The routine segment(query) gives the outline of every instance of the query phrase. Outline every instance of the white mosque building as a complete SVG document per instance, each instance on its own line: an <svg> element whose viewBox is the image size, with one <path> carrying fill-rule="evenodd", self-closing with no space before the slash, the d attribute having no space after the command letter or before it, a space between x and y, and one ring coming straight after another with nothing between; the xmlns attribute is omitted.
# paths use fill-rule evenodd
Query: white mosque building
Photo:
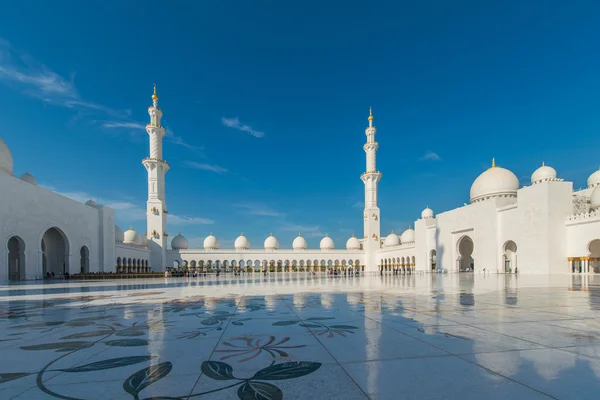
<svg viewBox="0 0 600 400"><path fill-rule="evenodd" d="M339 249L328 235L321 240L319 249L308 249L305 239L300 235L294 239L291 248L281 248L278 239L270 234L261 247L252 248L248 239L241 234L230 247L222 248L219 239L211 233L205 240L202 249L190 249L185 237L176 234L169 242L165 182L169 164L163 159L162 142L165 132L161 124L162 112L155 89L149 109L150 121L146 128L150 140L150 156L142 161L148 173L147 231L143 236L131 229L124 231L115 224L114 211L91 200L83 204L37 185L34 177L26 172L18 177L14 176L12 155L6 143L0 138L0 281L11 281L40 279L48 273L56 275L86 273L161 272L170 267L206 270L224 270L319 271L337 269L368 272L389 271L464 271L515 272L526 274L600 273L600 169L589 176L587 189L574 192L572 183L558 178L555 169L543 164L531 175L531 182L522 186L515 174L494 164L476 178L470 189L470 204L435 215L431 209L425 208L413 226L399 235L392 233L382 238L380 230L380 210L378 206L378 183L382 176L376 167L376 130L371 112L365 133L366 171L360 176L365 186L364 233L362 238L352 237Z"/></svg>

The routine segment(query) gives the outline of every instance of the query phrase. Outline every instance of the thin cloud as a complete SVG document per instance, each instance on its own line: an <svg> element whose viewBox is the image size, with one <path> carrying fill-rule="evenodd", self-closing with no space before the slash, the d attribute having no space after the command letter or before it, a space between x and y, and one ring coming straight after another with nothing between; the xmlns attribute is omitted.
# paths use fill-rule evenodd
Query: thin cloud
<svg viewBox="0 0 600 400"><path fill-rule="evenodd" d="M237 129L241 131L245 132L255 137L260 138L264 137L264 132L257 131L253 129L249 126L241 123L237 117L233 118L228 118L222 117L222 123L227 127Z"/></svg>
<svg viewBox="0 0 600 400"><path fill-rule="evenodd" d="M210 219L205 218L191 217L180 217L175 215L169 214L168 217L168 223L175 225L207 225L214 224L215 221Z"/></svg>
<svg viewBox="0 0 600 400"><path fill-rule="evenodd" d="M102 127L112 129L134 129L145 130L145 125L133 122L122 122L110 121L106 121L102 123Z"/></svg>
<svg viewBox="0 0 600 400"><path fill-rule="evenodd" d="M127 117L131 114L130 110L116 110L82 98L75 87L73 73L69 80L58 74L32 57L15 49L8 41L0 39L0 80L29 96L37 98L49 104L76 110L85 113L100 113L122 118Z"/></svg>
<svg viewBox="0 0 600 400"><path fill-rule="evenodd" d="M352 206L354 208L358 208L363 209L364 207L364 202L358 201L359 202L355 202Z"/></svg>
<svg viewBox="0 0 600 400"><path fill-rule="evenodd" d="M316 226L309 226L294 224L284 224L280 229L284 231L288 231L299 232L302 236L306 238L321 237L325 236L320 227Z"/></svg>
<svg viewBox="0 0 600 400"><path fill-rule="evenodd" d="M217 165L204 163L200 163L191 161L187 161L183 163L188 167L196 169L209 171L221 174L228 172L229 171L225 168Z"/></svg>
<svg viewBox="0 0 600 400"><path fill-rule="evenodd" d="M285 214L277 211L265 205L260 204L248 203L241 203L234 206L241 209L242 209L245 214L256 215L260 216L281 217L285 216Z"/></svg>
<svg viewBox="0 0 600 400"><path fill-rule="evenodd" d="M433 161L440 161L442 160L440 156L436 153L431 151L429 151L425 153L426 154L419 159L424 161L428 160Z"/></svg>

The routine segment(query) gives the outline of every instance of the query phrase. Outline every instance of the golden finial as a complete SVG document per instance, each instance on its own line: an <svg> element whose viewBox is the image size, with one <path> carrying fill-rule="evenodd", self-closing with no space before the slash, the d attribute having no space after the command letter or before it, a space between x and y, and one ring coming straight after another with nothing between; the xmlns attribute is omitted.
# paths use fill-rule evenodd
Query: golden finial
<svg viewBox="0 0 600 400"><path fill-rule="evenodd" d="M130 224L130 226L129 230L133 230L132 226Z"/></svg>
<svg viewBox="0 0 600 400"><path fill-rule="evenodd" d="M491 166L492 168L496 167L495 160L495 158L492 158L492 164Z"/></svg>
<svg viewBox="0 0 600 400"><path fill-rule="evenodd" d="M545 164L543 160L542 162L542 166L545 166Z"/></svg>
<svg viewBox="0 0 600 400"><path fill-rule="evenodd" d="M156 91L156 84L154 84L154 92L152 96L152 100L154 101L158 101L159 98L158 97Z"/></svg>
<svg viewBox="0 0 600 400"><path fill-rule="evenodd" d="M270 236L273 236L271 231Z"/></svg>
<svg viewBox="0 0 600 400"><path fill-rule="evenodd" d="M373 115L372 114L372 107L370 107L370 114L368 118L369 121L373 121L374 119Z"/></svg>
<svg viewBox="0 0 600 400"><path fill-rule="evenodd" d="M298 237L302 236L301 235L300 231L298 234Z"/></svg>
<svg viewBox="0 0 600 400"><path fill-rule="evenodd" d="M354 233L353 235L352 233L352 237L355 237Z"/></svg>

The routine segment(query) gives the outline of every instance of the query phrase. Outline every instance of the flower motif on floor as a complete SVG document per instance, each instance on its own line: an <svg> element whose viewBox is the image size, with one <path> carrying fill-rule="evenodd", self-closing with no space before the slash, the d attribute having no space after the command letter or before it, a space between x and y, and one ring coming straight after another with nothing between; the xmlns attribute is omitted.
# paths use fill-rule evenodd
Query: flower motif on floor
<svg viewBox="0 0 600 400"><path fill-rule="evenodd" d="M261 337L251 336L235 337L231 338L229 342L224 342L223 345L231 349L223 349L214 351L217 353L229 353L219 359L224 360L236 357L243 357L237 362L245 362L255 358L259 355L264 352L268 353L274 360L279 359L287 360L291 357L286 349L301 348L307 345L281 346L290 340L289 336L278 340L273 336L266 335ZM234 344L230 342L239 342Z"/></svg>

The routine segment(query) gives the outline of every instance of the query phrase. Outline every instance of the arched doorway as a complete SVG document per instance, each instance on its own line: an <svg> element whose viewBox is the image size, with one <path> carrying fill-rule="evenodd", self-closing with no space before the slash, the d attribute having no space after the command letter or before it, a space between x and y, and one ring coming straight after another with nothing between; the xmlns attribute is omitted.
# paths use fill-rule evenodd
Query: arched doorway
<svg viewBox="0 0 600 400"><path fill-rule="evenodd" d="M590 272L600 273L600 239L596 239L591 242L588 246L590 261L589 259L590 267Z"/></svg>
<svg viewBox="0 0 600 400"><path fill-rule="evenodd" d="M457 262L459 271L474 271L474 260L472 256L474 248L474 244L472 239L468 236L463 236L458 243L458 257Z"/></svg>
<svg viewBox="0 0 600 400"><path fill-rule="evenodd" d="M429 256L430 262L431 270L434 271L437 269L437 258L436 251L435 249L430 251L430 258Z"/></svg>
<svg viewBox="0 0 600 400"><path fill-rule="evenodd" d="M510 240L504 244L504 257L503 255L504 262L504 269L505 273L518 272L517 261L517 246L515 242Z"/></svg>
<svg viewBox="0 0 600 400"><path fill-rule="evenodd" d="M41 241L42 259L42 268L44 276L48 273L57 276L64 276L65 273L69 272L69 245L66 235L59 229L54 227L47 230L44 234Z"/></svg>
<svg viewBox="0 0 600 400"><path fill-rule="evenodd" d="M85 274L89 272L89 250L86 245L80 248L80 272L81 274Z"/></svg>
<svg viewBox="0 0 600 400"><path fill-rule="evenodd" d="M9 281L17 281L25 279L25 243L19 236L14 236L9 239L8 244L8 273Z"/></svg>

